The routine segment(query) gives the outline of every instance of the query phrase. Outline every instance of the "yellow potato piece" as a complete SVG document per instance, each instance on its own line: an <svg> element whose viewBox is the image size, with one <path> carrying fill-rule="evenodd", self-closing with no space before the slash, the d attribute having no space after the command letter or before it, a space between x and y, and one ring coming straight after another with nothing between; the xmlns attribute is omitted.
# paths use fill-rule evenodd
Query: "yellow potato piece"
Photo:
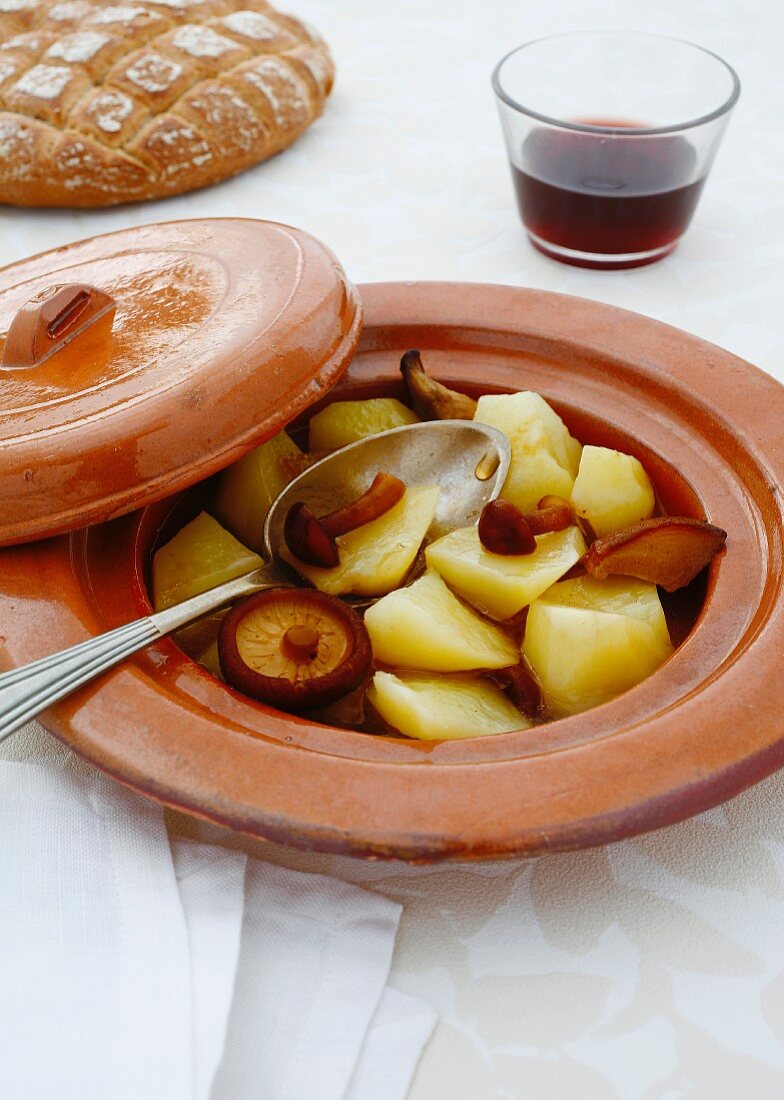
<svg viewBox="0 0 784 1100"><path fill-rule="evenodd" d="M665 625L661 605L656 586L648 582L626 577L612 577L601 580L585 575L557 583L543 595L543 599L550 603L571 607L622 614L653 624Z"/></svg>
<svg viewBox="0 0 784 1100"><path fill-rule="evenodd" d="M476 608L498 620L510 618L543 593L572 567L586 551L585 541L579 529L573 526L561 531L547 533L536 538L536 551L527 555L501 555L490 553L482 546L476 527L456 529L431 544L426 549L427 564L438 572L449 585Z"/></svg>
<svg viewBox="0 0 784 1100"><path fill-rule="evenodd" d="M377 671L368 689L368 700L389 724L407 736L424 740L449 740L493 734L528 728L531 723L496 685L479 678L455 676L447 677L401 672L397 674Z"/></svg>
<svg viewBox="0 0 784 1100"><path fill-rule="evenodd" d="M419 422L419 417L399 400L392 398L372 398L363 400L333 402L311 418L309 425L309 447L311 451L331 451L347 445L360 439L392 428Z"/></svg>
<svg viewBox="0 0 784 1100"><path fill-rule="evenodd" d="M655 508L655 498L653 486L642 464L633 456L608 448L586 445L583 449L579 470L571 495L571 502L578 515L588 520L597 536L603 537L653 515Z"/></svg>
<svg viewBox="0 0 784 1100"><path fill-rule="evenodd" d="M450 672L500 668L519 663L519 653L516 645L502 629L484 619L461 602L435 572L428 572L408 587L391 592L365 612L365 624L369 632L375 660L394 667L430 671L445 671Z"/></svg>
<svg viewBox="0 0 784 1100"><path fill-rule="evenodd" d="M628 578L610 578L603 581L583 577L557 583L529 607L523 650L540 682L546 705L556 716L573 714L608 701L643 680L669 656L673 649L656 587L649 583Z"/></svg>
<svg viewBox="0 0 784 1100"><path fill-rule="evenodd" d="M280 463L280 458L301 455L300 448L292 441L285 431L281 431L222 472L218 481L214 505L216 514L223 524L248 547L260 553L263 549L263 523L272 501L277 497L290 479L286 477Z"/></svg>
<svg viewBox="0 0 784 1100"><path fill-rule="evenodd" d="M416 556L434 515L440 491L437 486L420 486L407 489L400 501L380 517L338 538L340 565L326 569L299 562L285 547L280 555L291 564L319 590L334 595L381 596L396 588L404 579Z"/></svg>
<svg viewBox="0 0 784 1100"><path fill-rule="evenodd" d="M530 391L512 394L484 395L479 398L474 419L497 428L508 437L512 451L510 468L501 496L517 505L525 512L534 510L542 496L552 494L569 499L580 460L581 444L571 436L562 420L539 394Z"/></svg>
<svg viewBox="0 0 784 1100"><path fill-rule="evenodd" d="M179 531L169 542L156 552L153 561L153 595L155 610L162 610L244 574L264 564L262 559L237 540L212 517L204 512Z"/></svg>

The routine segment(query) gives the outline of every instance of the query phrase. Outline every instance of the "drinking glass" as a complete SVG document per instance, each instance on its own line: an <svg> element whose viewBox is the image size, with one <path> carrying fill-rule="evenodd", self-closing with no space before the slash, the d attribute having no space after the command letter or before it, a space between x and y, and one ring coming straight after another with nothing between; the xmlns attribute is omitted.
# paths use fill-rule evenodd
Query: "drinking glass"
<svg viewBox="0 0 784 1100"><path fill-rule="evenodd" d="M521 218L533 245L555 259L580 266L605 269L626 268L654 262L673 250L690 222L741 85L732 67L710 51L685 41L643 32L598 31L560 34L526 43L507 54L495 68L492 79L502 124Z"/></svg>

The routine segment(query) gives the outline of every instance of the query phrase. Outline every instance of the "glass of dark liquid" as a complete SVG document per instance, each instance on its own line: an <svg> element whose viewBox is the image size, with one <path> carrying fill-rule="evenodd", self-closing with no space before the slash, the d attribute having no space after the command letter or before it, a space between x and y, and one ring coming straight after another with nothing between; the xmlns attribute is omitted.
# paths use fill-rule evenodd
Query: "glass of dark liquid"
<svg viewBox="0 0 784 1100"><path fill-rule="evenodd" d="M640 32L610 31L559 34L523 45L503 58L492 75L522 221L534 246L553 258L579 266L603 269L627 268L654 262L671 252L689 224L741 86L732 67L706 49L673 38Z"/></svg>

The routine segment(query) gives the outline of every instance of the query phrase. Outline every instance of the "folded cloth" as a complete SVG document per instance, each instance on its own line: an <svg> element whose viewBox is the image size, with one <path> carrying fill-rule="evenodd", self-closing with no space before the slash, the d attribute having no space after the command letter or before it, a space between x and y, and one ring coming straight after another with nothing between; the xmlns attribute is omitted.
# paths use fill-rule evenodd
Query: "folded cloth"
<svg viewBox="0 0 784 1100"><path fill-rule="evenodd" d="M1 1093L17 1100L69 1099L263 1100L403 1100L436 1018L431 1008L386 986L400 910L395 903L340 881L268 865L215 845L168 839L161 809L94 772L81 773L49 761L40 764L0 762L0 988L5 1011L0 1036Z"/></svg>
<svg viewBox="0 0 784 1100"><path fill-rule="evenodd" d="M407 1096L420 1054L428 1041L437 1021L437 1015L432 1006L414 997L405 994L391 987L386 987L367 1035L347 1093L347 1100L364 1100L375 1097Z"/></svg>
<svg viewBox="0 0 784 1100"><path fill-rule="evenodd" d="M48 1097L125 1100L153 1097L186 1100L193 1098L190 960L186 927L160 808L131 795L99 776L76 774L50 764L3 763L0 772L0 982L4 1007L0 1044L3 1090L15 1100L43 1100Z"/></svg>
<svg viewBox="0 0 784 1100"><path fill-rule="evenodd" d="M249 866L246 887L246 910L238 973L224 1057L215 1082L212 1100L254 1100L258 1097L335 1100L345 1096L368 1033L368 1026L381 1006L401 907L349 884L254 861ZM407 1048L388 1032L391 1059L399 1061L403 1079L380 1089L355 1095L368 1097L405 1096L417 1059L435 1021L433 1017L423 1040L419 1035ZM409 1005L399 1001L396 1013L406 1015ZM384 1026L388 1004L375 1023ZM380 1040L372 1028L374 1044Z"/></svg>
<svg viewBox="0 0 784 1100"><path fill-rule="evenodd" d="M247 860L244 853L176 838L171 844L175 870L187 926L191 967L193 1088L194 1100L209 1100L213 1080L223 1053L237 967L244 907L244 880Z"/></svg>

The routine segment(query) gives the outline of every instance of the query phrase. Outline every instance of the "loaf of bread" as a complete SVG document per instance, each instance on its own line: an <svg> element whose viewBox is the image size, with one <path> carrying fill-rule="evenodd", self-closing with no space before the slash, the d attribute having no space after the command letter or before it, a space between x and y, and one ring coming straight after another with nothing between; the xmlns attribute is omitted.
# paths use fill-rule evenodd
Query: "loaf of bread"
<svg viewBox="0 0 784 1100"><path fill-rule="evenodd" d="M30 206L101 206L162 197L202 187L240 172L290 145L321 112L335 73L328 49L319 35L295 18L279 13L263 0L117 0L0 0L0 202Z"/></svg>

